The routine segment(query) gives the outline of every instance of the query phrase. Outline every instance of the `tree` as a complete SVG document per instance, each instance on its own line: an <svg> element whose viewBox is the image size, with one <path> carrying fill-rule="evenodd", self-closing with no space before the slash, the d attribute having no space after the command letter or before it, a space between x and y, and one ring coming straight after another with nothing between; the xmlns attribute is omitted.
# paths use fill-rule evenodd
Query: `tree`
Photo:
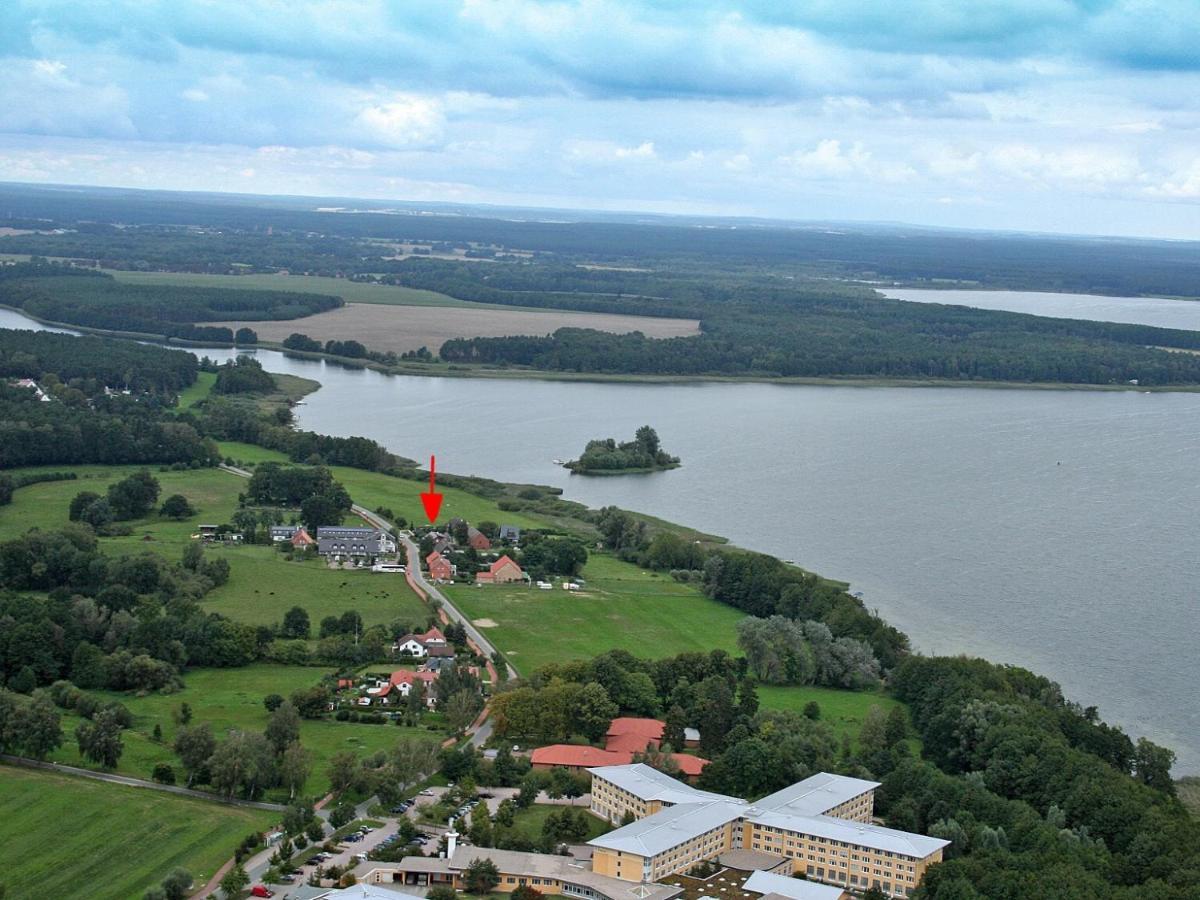
<svg viewBox="0 0 1200 900"><path fill-rule="evenodd" d="M467 690L460 690L450 696L446 703L445 714L447 723L454 734L462 734L471 724L479 713L480 705L479 696Z"/></svg>
<svg viewBox="0 0 1200 900"><path fill-rule="evenodd" d="M886 737L887 727L887 718L881 707L873 704L868 710L859 732L859 747L864 755L870 755L886 749L888 745Z"/></svg>
<svg viewBox="0 0 1200 900"><path fill-rule="evenodd" d="M574 728L591 741L596 741L603 737L613 719L620 712L617 704L612 701L603 686L597 682L588 682L576 693L574 705Z"/></svg>
<svg viewBox="0 0 1200 900"><path fill-rule="evenodd" d="M316 534L317 529L322 526L340 525L348 506L343 504L339 498L329 494L315 494L302 501L300 508L300 519L311 534Z"/></svg>
<svg viewBox="0 0 1200 900"><path fill-rule="evenodd" d="M453 887L442 885L431 888L426 895L427 900L460 900L458 893Z"/></svg>
<svg viewBox="0 0 1200 900"><path fill-rule="evenodd" d="M160 515L169 518L180 520L193 516L195 512L187 498L181 494L173 494L166 499L160 508Z"/></svg>
<svg viewBox="0 0 1200 900"><path fill-rule="evenodd" d="M311 627L309 615L305 609L295 605L285 614L279 634L284 638L307 640L311 634Z"/></svg>
<svg viewBox="0 0 1200 900"><path fill-rule="evenodd" d="M350 751L341 751L330 757L327 771L333 792L340 793L348 789L354 782L358 768L358 761L356 755Z"/></svg>
<svg viewBox="0 0 1200 900"><path fill-rule="evenodd" d="M291 744L299 739L300 733L300 717L295 706L285 700L269 716L264 734L276 753L281 754Z"/></svg>
<svg viewBox="0 0 1200 900"><path fill-rule="evenodd" d="M1140 782L1175 797L1176 787L1171 775L1171 769L1175 761L1175 753L1167 748L1157 745L1145 738L1139 738L1136 745L1134 759L1134 770Z"/></svg>
<svg viewBox="0 0 1200 900"><path fill-rule="evenodd" d="M289 835L297 835L303 833L314 817L313 807L306 803L290 803L284 810L282 821L283 830Z"/></svg>
<svg viewBox="0 0 1200 900"><path fill-rule="evenodd" d="M187 786L191 787L197 775L201 772L216 749L216 742L208 723L203 723L193 727L183 725L177 733L173 745L173 749L180 759L187 776Z"/></svg>
<svg viewBox="0 0 1200 900"><path fill-rule="evenodd" d="M231 731L227 739L218 746L208 763L213 786L226 797L231 798L240 787L248 797L254 798L260 790L272 783L276 775L276 769L273 748L263 735L250 732Z"/></svg>
<svg viewBox="0 0 1200 900"><path fill-rule="evenodd" d="M353 803L341 803L331 812L329 820L331 825L337 830L355 819L356 809Z"/></svg>
<svg viewBox="0 0 1200 900"><path fill-rule="evenodd" d="M39 693L27 705L14 707L10 729L12 743L22 751L24 755L40 760L63 743L60 716L52 701ZM0 719L0 732L4 731L4 723ZM0 737L0 747L8 742Z"/></svg>
<svg viewBox="0 0 1200 900"><path fill-rule="evenodd" d="M31 666L22 666L9 680L8 688L14 692L22 694L30 694L37 688L37 677Z"/></svg>
<svg viewBox="0 0 1200 900"><path fill-rule="evenodd" d="M463 872L464 887L468 893L479 895L486 895L491 893L500 882L500 874L494 862L489 859L476 858L471 861Z"/></svg>
<svg viewBox="0 0 1200 900"><path fill-rule="evenodd" d="M884 732L884 743L888 747L905 740L908 735L908 718L905 709L900 706L894 706L887 714Z"/></svg>
<svg viewBox="0 0 1200 900"><path fill-rule="evenodd" d="M292 704L301 717L308 719L320 718L327 712L330 701L329 689L319 684L310 688L299 690L293 693L290 699Z"/></svg>
<svg viewBox="0 0 1200 900"><path fill-rule="evenodd" d="M160 483L146 470L141 470L110 486L107 492L107 500L117 520L125 520L144 517L153 507L160 492Z"/></svg>
<svg viewBox="0 0 1200 900"><path fill-rule="evenodd" d="M803 708L803 715L810 720L816 721L820 719L821 715L821 709L819 703L815 700L807 702Z"/></svg>
<svg viewBox="0 0 1200 900"><path fill-rule="evenodd" d="M528 885L520 885L510 893L511 900L542 900L543 894L535 888Z"/></svg>
<svg viewBox="0 0 1200 900"><path fill-rule="evenodd" d="M102 687L105 682L105 656L102 650L94 644L86 641L82 641L76 645L72 655L71 666L70 670L72 682L82 689L92 689Z"/></svg>
<svg viewBox="0 0 1200 900"><path fill-rule="evenodd" d="M705 753L712 754L718 753L724 746L726 736L732 727L735 712L732 692L726 679L719 676L713 676L701 682L698 688L698 697L695 712L696 725L700 733L700 744Z"/></svg>
<svg viewBox="0 0 1200 900"><path fill-rule="evenodd" d="M264 706L269 713L275 712L282 704L286 702L282 695L275 693L266 695L263 700Z"/></svg>
<svg viewBox="0 0 1200 900"><path fill-rule="evenodd" d="M234 334L234 343L240 346L253 345L258 343L258 335L254 330L248 327L239 327Z"/></svg>
<svg viewBox="0 0 1200 900"><path fill-rule="evenodd" d="M183 701L174 716L178 724L186 726L192 721L193 713L189 703Z"/></svg>
<svg viewBox="0 0 1200 900"><path fill-rule="evenodd" d="M242 864L240 862L221 879L220 886L225 898L231 898L241 893L250 883L249 877Z"/></svg>
<svg viewBox="0 0 1200 900"><path fill-rule="evenodd" d="M279 772L281 783L289 789L289 799L294 798L298 792L302 790L311 772L311 755L297 740L289 744L282 753L279 765Z"/></svg>
<svg viewBox="0 0 1200 900"><path fill-rule="evenodd" d="M185 900L189 895L189 890L195 881L188 870L177 867L170 872L162 881L161 886L167 900Z"/></svg>
<svg viewBox="0 0 1200 900"><path fill-rule="evenodd" d="M99 494L89 491L84 491L75 495L69 506L68 517L70 521L79 521L83 520L83 512L94 503L102 498Z"/></svg>
<svg viewBox="0 0 1200 900"><path fill-rule="evenodd" d="M103 767L109 769L115 768L123 752L122 731L118 712L112 708L104 708L92 720L83 722L78 725L75 732L80 753L86 759L98 763Z"/></svg>

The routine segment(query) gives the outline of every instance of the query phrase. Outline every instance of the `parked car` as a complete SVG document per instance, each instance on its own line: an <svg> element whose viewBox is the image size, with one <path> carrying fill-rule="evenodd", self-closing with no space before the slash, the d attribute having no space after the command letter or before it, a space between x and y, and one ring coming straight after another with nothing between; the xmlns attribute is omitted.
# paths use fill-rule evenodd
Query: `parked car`
<svg viewBox="0 0 1200 900"><path fill-rule="evenodd" d="M250 891L250 897L269 898L274 896L274 892L260 884L253 887Z"/></svg>

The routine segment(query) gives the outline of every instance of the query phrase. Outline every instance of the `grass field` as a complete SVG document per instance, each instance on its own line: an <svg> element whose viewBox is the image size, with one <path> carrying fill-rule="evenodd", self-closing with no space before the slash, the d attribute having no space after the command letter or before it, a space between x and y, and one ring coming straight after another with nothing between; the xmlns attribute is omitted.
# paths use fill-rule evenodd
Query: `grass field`
<svg viewBox="0 0 1200 900"><path fill-rule="evenodd" d="M811 686L775 686L761 685L757 688L761 710L787 710L800 712L809 701L817 701L821 710L820 720L831 726L838 738L847 733L855 744L867 713L872 706L878 706L886 713L895 707L903 707L902 702L876 691L859 692ZM915 750L917 746L914 738L912 746Z"/></svg>
<svg viewBox="0 0 1200 900"><path fill-rule="evenodd" d="M206 551L211 557L225 557L231 564L230 580L205 596L204 608L250 624L277 624L292 606L301 606L308 612L315 636L318 623L324 616L339 615L349 609L358 611L366 625L384 624L397 620L411 625L424 624L431 610L411 591L404 576L379 574L364 570L330 570L321 560L287 561L284 555L264 546L214 547Z"/></svg>
<svg viewBox="0 0 1200 900"><path fill-rule="evenodd" d="M348 280L321 276L268 274L230 275L187 273L136 272L107 270L119 281L135 284L168 285L232 288L248 290L274 290L339 296L349 303L447 307L478 307L489 308L489 305L460 300L441 293L399 286L367 284ZM255 323L243 323L257 329Z"/></svg>
<svg viewBox="0 0 1200 900"><path fill-rule="evenodd" d="M95 691L96 696L119 700L134 714L134 725L123 733L124 749L117 771L134 777L149 778L155 764L163 761L176 767L177 775L183 775L171 746L177 727L173 715L183 702L187 702L193 711L193 725L208 721L218 739L231 729L262 732L268 718L262 699L273 692L288 698L294 691L314 685L327 670L319 668L261 664L237 669L197 669L184 676L184 690L169 695L153 694L142 696ZM392 748L400 737L416 737L438 742L443 736L440 732L389 725L368 725L324 719L301 721L301 742L313 755L312 774L305 788L305 795L320 797L329 791L327 763L336 752L351 751L364 755ZM73 715L63 717L63 730L68 740L49 757L55 762L92 768L81 759L72 733L80 720ZM156 743L151 737L156 724L162 728L163 743ZM278 788L267 797L285 802L287 793Z"/></svg>
<svg viewBox="0 0 1200 900"><path fill-rule="evenodd" d="M581 576L587 581L585 592L567 592L560 589L545 591L523 586L486 586L454 585L444 590L471 620L490 619L498 624L485 630L488 636L519 670L528 674L545 663L588 658L619 646L640 657L659 658L687 651L736 650L735 624L744 614L705 597L693 587L677 583L665 575L650 573L605 555L592 555Z"/></svg>
<svg viewBox="0 0 1200 900"><path fill-rule="evenodd" d="M208 397L211 392L216 380L216 372L197 372L197 381L180 393L178 401L178 408L182 410L189 409Z"/></svg>
<svg viewBox="0 0 1200 900"><path fill-rule="evenodd" d="M278 819L274 813L243 809L51 773L0 766L0 845L5 849L3 880L9 898L85 896L99 900L121 900L140 896L177 865L187 869L201 886L232 854L236 845L246 834L267 829Z"/></svg>
<svg viewBox="0 0 1200 900"><path fill-rule="evenodd" d="M514 821L511 831L532 841L537 839L541 836L544 823L551 812L564 808L560 805L546 804L535 804L525 809L520 810L515 814ZM585 841L591 840L612 830L608 823L588 814L589 831Z"/></svg>

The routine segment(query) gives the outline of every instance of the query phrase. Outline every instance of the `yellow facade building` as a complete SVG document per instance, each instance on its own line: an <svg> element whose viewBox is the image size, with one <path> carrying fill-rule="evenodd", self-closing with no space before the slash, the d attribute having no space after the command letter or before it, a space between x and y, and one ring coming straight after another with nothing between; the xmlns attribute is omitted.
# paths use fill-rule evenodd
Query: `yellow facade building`
<svg viewBox="0 0 1200 900"><path fill-rule="evenodd" d="M628 881L653 882L732 850L746 849L788 858L805 878L857 892L874 886L895 897L908 897L930 865L940 861L948 841L872 825L874 782L822 772L751 804L741 799L695 790L643 764L592 768L592 813L611 822L637 820L590 842L594 873Z"/></svg>

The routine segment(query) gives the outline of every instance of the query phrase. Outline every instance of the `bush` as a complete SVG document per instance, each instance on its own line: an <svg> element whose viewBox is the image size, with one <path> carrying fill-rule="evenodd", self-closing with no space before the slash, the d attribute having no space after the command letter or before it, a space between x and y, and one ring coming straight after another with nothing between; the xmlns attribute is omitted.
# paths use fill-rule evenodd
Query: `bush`
<svg viewBox="0 0 1200 900"><path fill-rule="evenodd" d="M159 763L154 766L152 774L152 780L158 783L166 785L174 785L176 781L175 773L171 765L164 763Z"/></svg>

